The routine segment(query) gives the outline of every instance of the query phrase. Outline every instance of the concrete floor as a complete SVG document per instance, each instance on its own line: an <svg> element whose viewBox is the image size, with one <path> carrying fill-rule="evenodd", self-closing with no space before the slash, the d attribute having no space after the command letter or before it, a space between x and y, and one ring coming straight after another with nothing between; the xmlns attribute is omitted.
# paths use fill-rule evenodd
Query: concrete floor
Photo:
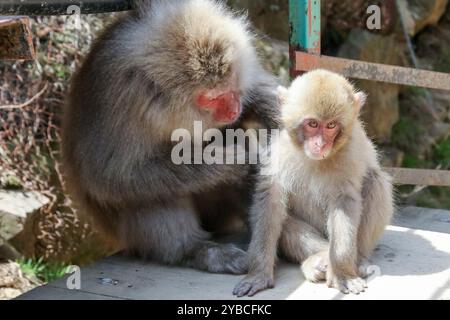
<svg viewBox="0 0 450 320"><path fill-rule="evenodd" d="M368 291L360 295L344 295L336 290L327 288L325 284L313 284L305 281L297 265L281 262L276 271L276 285L274 289L264 291L253 298L257 299L443 299L450 300L450 211L415 208L410 207L402 210L397 216L392 226L388 227L372 257L372 263L376 275L370 278ZM231 293L234 286L241 278L240 276L210 274L185 268L169 267L118 256L113 256L81 270L81 290L68 290L65 278L22 295L19 299L183 299L204 300L210 299L227 300L235 299Z"/></svg>

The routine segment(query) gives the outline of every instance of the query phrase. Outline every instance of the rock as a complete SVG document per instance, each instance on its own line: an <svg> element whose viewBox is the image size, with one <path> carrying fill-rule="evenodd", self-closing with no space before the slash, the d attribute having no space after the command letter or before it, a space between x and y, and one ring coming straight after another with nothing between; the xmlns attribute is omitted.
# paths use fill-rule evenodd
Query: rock
<svg viewBox="0 0 450 320"><path fill-rule="evenodd" d="M248 10L249 17L255 27L270 36L279 40L288 41L289 33L289 20L288 1L284 0L228 0L229 4L235 8Z"/></svg>
<svg viewBox="0 0 450 320"><path fill-rule="evenodd" d="M417 35L414 40L415 47L418 59L419 59L419 67L425 69L437 71L439 72L450 73L450 5L449 5L444 16L440 20L436 26L432 26L424 30Z"/></svg>
<svg viewBox="0 0 450 320"><path fill-rule="evenodd" d="M45 205L49 203L49 199L39 193L35 192L13 191L0 190L0 245L9 240L22 231L27 216Z"/></svg>
<svg viewBox="0 0 450 320"><path fill-rule="evenodd" d="M266 70L267 70L278 77L280 84L288 86L290 82L289 73L289 46L288 42L270 39L265 39L257 42L257 46L258 52L262 59L263 64Z"/></svg>
<svg viewBox="0 0 450 320"><path fill-rule="evenodd" d="M416 35L416 34L427 26L436 24L445 12L448 0L398 0L400 11L405 22L408 33L412 36Z"/></svg>
<svg viewBox="0 0 450 320"><path fill-rule="evenodd" d="M17 263L13 262L9 262L7 263L0 263L0 300L7 300L12 299L27 291L29 291L41 283L37 280L33 279L23 274L20 267Z"/></svg>
<svg viewBox="0 0 450 320"><path fill-rule="evenodd" d="M376 5L380 7L381 17L381 25L379 30L376 29L369 31L374 33L386 35L394 32L398 16L395 4L395 1L371 0L355 0L351 1L333 0L328 0L326 1L322 1L322 19L324 23L322 29L326 35L332 29L340 34L345 35L353 29L356 28L367 29L367 21L370 16L367 12L367 8L372 5Z"/></svg>
<svg viewBox="0 0 450 320"><path fill-rule="evenodd" d="M370 81L357 81L357 87L368 94L367 104L363 107L362 118L365 123L369 136L376 139L380 142L388 142L390 138L392 128L399 118L399 86L392 84ZM359 29L353 29L350 33L348 38L338 52L338 56L358 60L394 65L398 65L402 54L402 48L396 39L396 35L384 36L375 34Z"/></svg>
<svg viewBox="0 0 450 320"><path fill-rule="evenodd" d="M2 244L4 245L0 245L0 260L8 260L15 261L21 257L23 256L8 242L6 242Z"/></svg>

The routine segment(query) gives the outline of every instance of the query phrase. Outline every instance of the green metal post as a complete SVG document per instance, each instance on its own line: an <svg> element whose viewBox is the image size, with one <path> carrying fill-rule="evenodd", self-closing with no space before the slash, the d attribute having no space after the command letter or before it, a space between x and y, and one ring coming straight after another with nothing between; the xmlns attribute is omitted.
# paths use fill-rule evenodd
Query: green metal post
<svg viewBox="0 0 450 320"><path fill-rule="evenodd" d="M295 77L298 73L295 70L295 52L300 51L319 55L321 52L321 0L289 0L289 6L290 42L290 55L291 77Z"/></svg>

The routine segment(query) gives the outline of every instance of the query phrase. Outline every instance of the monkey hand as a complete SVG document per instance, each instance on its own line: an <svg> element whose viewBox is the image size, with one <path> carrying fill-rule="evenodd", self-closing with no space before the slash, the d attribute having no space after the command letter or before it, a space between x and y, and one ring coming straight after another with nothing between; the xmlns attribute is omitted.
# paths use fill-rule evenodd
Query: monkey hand
<svg viewBox="0 0 450 320"><path fill-rule="evenodd" d="M273 288L274 282L273 275L270 275L264 272L258 272L260 273L249 274L242 280L237 284L232 293L238 297L248 296L252 296L261 291L268 288Z"/></svg>
<svg viewBox="0 0 450 320"><path fill-rule="evenodd" d="M336 288L345 294L351 293L355 294L359 294L362 292L364 292L367 287L366 281L358 276L338 275L333 271L330 266L327 273L327 283L328 287Z"/></svg>

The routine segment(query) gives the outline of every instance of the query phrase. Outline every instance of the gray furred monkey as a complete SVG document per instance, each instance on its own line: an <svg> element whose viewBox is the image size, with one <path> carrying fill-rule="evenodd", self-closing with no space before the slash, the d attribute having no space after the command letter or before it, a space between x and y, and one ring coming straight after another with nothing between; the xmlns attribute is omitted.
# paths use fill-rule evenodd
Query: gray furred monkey
<svg viewBox="0 0 450 320"><path fill-rule="evenodd" d="M140 1L137 10L120 18L98 38L72 82L63 124L63 155L67 189L81 211L91 215L107 239L130 252L168 264L182 264L211 272L226 273L242 273L246 271L246 253L231 244L219 244L210 240L210 231L220 231L228 226L233 217L246 213L251 198L253 166L244 165L175 165L171 159L171 134L175 129L184 128L192 132L194 121L202 121L204 129L247 128L250 124L265 128L278 128L276 86L274 80L260 65L252 42L253 38L245 19L231 12L220 2L210 0Z"/></svg>

